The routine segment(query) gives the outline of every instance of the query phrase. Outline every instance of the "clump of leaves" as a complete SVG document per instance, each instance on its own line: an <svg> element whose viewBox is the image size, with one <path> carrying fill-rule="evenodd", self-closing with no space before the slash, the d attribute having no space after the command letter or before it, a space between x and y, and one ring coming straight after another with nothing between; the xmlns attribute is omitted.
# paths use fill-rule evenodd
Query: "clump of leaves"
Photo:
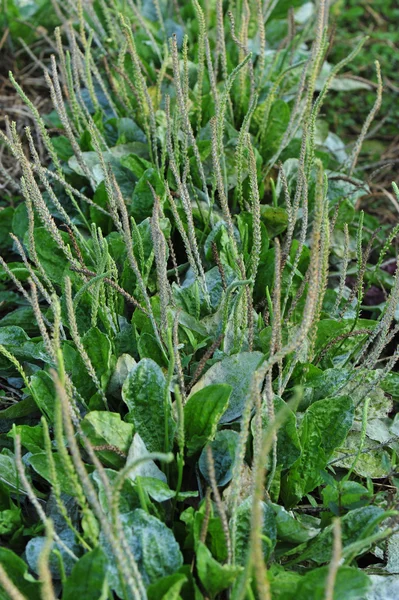
<svg viewBox="0 0 399 600"><path fill-rule="evenodd" d="M389 252L390 240L381 248L366 216L355 211L356 200L369 190L354 175L360 145L377 110L381 85L377 66L378 99L351 156L318 119L323 100L337 73L360 50L361 44L320 83L326 49L327 10L324 1L314 16L303 7L288 13L288 2L236 4L228 12L219 0L211 7L194 1L178 9L174 3L126 2L121 16L118 3L56 5L64 24L55 34L58 55L45 75L54 106L52 115L39 115L16 81L10 79L31 110L52 164L42 165L29 128L23 141L12 123L2 141L20 164L23 175L18 183L25 202L2 214L2 243L1 276L0 367L3 380L0 525L7 547L1 549L0 596L15 598L70 598L78 592L89 598L261 598L365 598L371 586L365 566L375 564L395 526L394 497L397 441L394 403L399 397L398 379L394 369L399 353L385 350L396 334L399 272L388 273L381 268ZM366 315L363 300L371 281L385 291L384 302Z"/></svg>

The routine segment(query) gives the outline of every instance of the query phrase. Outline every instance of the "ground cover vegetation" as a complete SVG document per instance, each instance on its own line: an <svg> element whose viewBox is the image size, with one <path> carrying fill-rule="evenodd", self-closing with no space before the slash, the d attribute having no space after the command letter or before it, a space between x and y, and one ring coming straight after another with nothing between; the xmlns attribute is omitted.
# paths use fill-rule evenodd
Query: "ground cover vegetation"
<svg viewBox="0 0 399 600"><path fill-rule="evenodd" d="M21 20L35 37L40 10L58 25L41 62L52 109L42 112L11 73L10 82L31 115L31 127L5 120L0 149L9 162L1 162L0 261L0 403L0 599L99 599L366 600L395 597L399 564L397 474L399 375L396 371L399 287L395 245L397 230L356 207L371 188L356 173L360 149L382 104L382 75L378 61L373 65L372 84L344 75L366 41L360 38L337 63L326 59L331 40L327 2L268 1L164 2L160 0L7 4L8 29L17 40L21 6L33 7ZM349 148L321 116L329 90L375 96L356 141Z"/></svg>

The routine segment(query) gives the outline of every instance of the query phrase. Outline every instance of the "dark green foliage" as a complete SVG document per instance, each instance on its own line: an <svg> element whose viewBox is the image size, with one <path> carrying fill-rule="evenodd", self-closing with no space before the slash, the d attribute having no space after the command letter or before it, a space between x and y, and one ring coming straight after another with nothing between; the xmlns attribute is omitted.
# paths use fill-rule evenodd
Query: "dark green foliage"
<svg viewBox="0 0 399 600"><path fill-rule="evenodd" d="M35 139L11 125L0 141L21 168L22 178L13 182L20 195L0 210L0 375L2 388L0 394L0 598L74 598L140 600L274 600L373 600L373 571L389 572L395 563L399 380L396 371L399 282L392 245L397 234L357 208L370 189L355 169L366 128L351 152L323 118L324 85L333 88L329 111L349 88L358 101L368 95L363 83L342 75L328 80L326 16L307 2L170 2L162 0L62 4L8 2L6 20L14 38L25 17L34 26L46 7L59 25L56 58L46 77L55 111L41 118L11 75L16 91L31 111L42 142L38 156ZM364 18L365 4L346 15ZM344 4L339 2L331 10L338 15Z"/></svg>

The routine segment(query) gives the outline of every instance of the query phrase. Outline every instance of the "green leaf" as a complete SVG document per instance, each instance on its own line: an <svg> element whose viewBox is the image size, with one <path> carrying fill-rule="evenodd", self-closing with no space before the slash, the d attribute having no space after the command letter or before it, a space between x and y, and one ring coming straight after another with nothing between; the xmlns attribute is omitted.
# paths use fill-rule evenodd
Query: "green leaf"
<svg viewBox="0 0 399 600"><path fill-rule="evenodd" d="M359 569L345 566L338 569L334 585L334 591L333 600L363 600L366 596L370 585L370 581L367 575ZM326 593L326 586L329 569L327 566L308 572L300 581L296 590L295 596L296 600L324 600Z"/></svg>
<svg viewBox="0 0 399 600"><path fill-rule="evenodd" d="M271 158L274 153L277 149L283 136L286 131L290 116L290 110L288 105L283 99L276 99L273 103L271 107L262 146L262 156L265 160ZM258 110L262 116L264 112L263 106L259 106Z"/></svg>
<svg viewBox="0 0 399 600"><path fill-rule="evenodd" d="M119 514L124 514L129 513L133 510L140 507L140 500L132 479L125 479L121 492L119 504ZM102 509L107 513L111 512L111 507L109 504L109 499L103 482L97 471L93 471L91 477L94 481L98 490L98 496ZM112 469L105 468L104 470L112 488L113 484L115 483L118 476L118 472Z"/></svg>
<svg viewBox="0 0 399 600"><path fill-rule="evenodd" d="M15 440L15 434L20 434L21 445L31 452L36 453L41 451L44 445L43 429L41 425L32 426L26 425L16 425L7 435Z"/></svg>
<svg viewBox="0 0 399 600"><path fill-rule="evenodd" d="M24 237L25 233L28 229L28 217L27 208L25 203L21 202L15 209L12 224L12 231L21 241Z"/></svg>
<svg viewBox="0 0 399 600"><path fill-rule="evenodd" d="M0 511L0 536L9 536L22 527L23 528L22 512L21 509L15 508Z"/></svg>
<svg viewBox="0 0 399 600"><path fill-rule="evenodd" d="M145 134L135 122L132 118L120 118L117 122L118 131L119 137L116 145L123 144L134 142L139 142L146 143L147 140ZM128 155L128 157L134 156L136 155Z"/></svg>
<svg viewBox="0 0 399 600"><path fill-rule="evenodd" d="M83 344L93 366L98 378L102 385L104 390L110 377L111 363L111 342L107 335L101 332L97 327L93 327L86 332L82 339Z"/></svg>
<svg viewBox="0 0 399 600"><path fill-rule="evenodd" d="M370 535L377 533L378 529L378 525L385 517L385 512L380 508L376 506L366 506L349 512L341 518L341 535L343 548ZM333 525L329 525L309 543L307 548L299 558L299 560L307 560L309 559L318 564L326 563L330 561L332 555L333 539Z"/></svg>
<svg viewBox="0 0 399 600"><path fill-rule="evenodd" d="M129 473L129 477L133 482L137 476L159 479L166 483L167 481L165 474L163 473L152 459L148 459L144 461L142 460L136 465L131 467ZM132 443L130 447L126 463L126 465L129 465L148 456L148 451L142 439L138 433L135 433Z"/></svg>
<svg viewBox="0 0 399 600"><path fill-rule="evenodd" d="M176 496L176 491L170 489L167 483L158 478L148 477L136 476L135 480L148 494L151 498L158 502L164 502ZM181 501L187 498L198 496L198 492L180 492L176 498Z"/></svg>
<svg viewBox="0 0 399 600"><path fill-rule="evenodd" d="M133 554L146 586L159 580L163 577L176 573L183 564L183 559L178 545L171 530L159 520L139 508L129 513L121 515L120 520L125 535L125 539ZM103 534L100 534L100 540L109 559L108 573L109 583L119 596L123 598L118 572L113 555Z"/></svg>
<svg viewBox="0 0 399 600"><path fill-rule="evenodd" d="M319 528L314 527L306 522L304 523L299 520L294 513L285 510L285 508L273 503L272 507L275 513L277 532L277 540L287 542L294 544L301 544L307 542L316 536L320 532Z"/></svg>
<svg viewBox="0 0 399 600"><path fill-rule="evenodd" d="M71 496L76 496L76 490L70 478L68 473L65 469L63 462L59 454L54 452L52 456L54 461L58 481L62 491ZM54 482L51 476L51 472L47 454L44 452L39 452L31 455L29 458L29 463L36 472L53 486Z"/></svg>
<svg viewBox="0 0 399 600"><path fill-rule="evenodd" d="M52 143L60 159L64 161L68 161L74 154L74 151L70 142L67 137L60 135L52 137Z"/></svg>
<svg viewBox="0 0 399 600"><path fill-rule="evenodd" d="M187 401L184 407L184 422L186 443L189 455L191 455L200 450L206 443L214 438L218 424L227 407L232 390L232 386L224 384L213 384L205 387L192 394Z"/></svg>
<svg viewBox="0 0 399 600"><path fill-rule="evenodd" d="M49 566L52 577L59 580L62 578L63 571L69 576L75 563L74 559L59 542L52 543L49 561ZM46 537L41 536L30 539L25 549L26 559L31 569L37 574L39 574L39 564L40 558L47 541ZM82 551L75 540L75 535L73 531L68 528L64 528L59 534L60 538L64 543L76 556ZM63 568L62 570L60 566L59 553L61 556Z"/></svg>
<svg viewBox="0 0 399 600"><path fill-rule="evenodd" d="M150 183L154 189L155 193L160 197L162 197L164 193L164 186L158 173L155 169L151 168L145 171L135 186L132 199L131 213L138 223L151 216L152 214L154 200L152 192L148 183Z"/></svg>
<svg viewBox="0 0 399 600"><path fill-rule="evenodd" d="M351 510L367 505L370 501L372 495L369 490L359 483L354 481L345 481L341 482L337 481L335 486L328 485L324 488L322 493L324 506L326 507L339 517L342 509Z"/></svg>
<svg viewBox="0 0 399 600"><path fill-rule="evenodd" d="M54 383L50 375L44 371L39 371L31 377L30 384L30 389L37 406L50 422L52 422L54 417L55 393Z"/></svg>
<svg viewBox="0 0 399 600"><path fill-rule="evenodd" d="M49 364L53 364L45 349L43 342L32 341L21 327L17 326L0 327L0 343L12 354L20 360L25 360L42 361ZM0 365L5 361L7 366L11 363L4 357L0 355Z"/></svg>
<svg viewBox="0 0 399 600"><path fill-rule="evenodd" d="M12 240L10 236L10 232L12 231L12 225L14 213L14 208L10 206L0 209L0 250L4 250L12 246Z"/></svg>
<svg viewBox="0 0 399 600"><path fill-rule="evenodd" d="M226 423L234 420L241 416L247 398L251 393L251 388L253 376L256 370L260 365L263 359L263 354L259 352L243 352L238 354L227 357L211 366L209 369L194 386L192 389L192 395L207 386L217 383L217 384L224 383L230 385L232 389L228 406L219 423Z"/></svg>
<svg viewBox="0 0 399 600"><path fill-rule="evenodd" d="M8 576L20 592L29 600L41 600L41 583L34 579L33 576L28 573L28 567L26 563L12 551L4 547L0 547L0 564L6 572ZM6 592L0 587L0 600L10 600L10 598Z"/></svg>
<svg viewBox="0 0 399 600"><path fill-rule="evenodd" d="M46 273L53 282L59 286L62 281L64 272L68 267L68 262L61 248L58 246L45 227L36 227L34 232L35 246L38 258ZM59 231L59 233L65 244L69 246L70 242L68 235L65 232ZM26 235L25 240L27 245L29 248L29 239Z"/></svg>
<svg viewBox="0 0 399 600"><path fill-rule="evenodd" d="M35 401L30 396L19 401L15 404L10 406L4 410L0 411L0 419L11 419L14 421L17 419L30 415L35 412L37 412L37 406Z"/></svg>
<svg viewBox="0 0 399 600"><path fill-rule="evenodd" d="M232 430L223 430L217 432L214 440L209 444L211 448L214 464L215 474L215 478L217 486L225 486L231 481L233 468L235 460L239 439L239 434ZM199 467L202 474L210 486L211 483L208 473L206 446L202 452L199 461Z"/></svg>
<svg viewBox="0 0 399 600"><path fill-rule="evenodd" d="M392 468L390 456L384 448L378 447L375 441L366 436L365 440L363 440L363 448L364 452L361 453L356 461L354 468L354 472L362 477L379 478L383 478L388 476ZM334 455L334 465L338 467L342 467L349 470L353 464L360 445L362 442L362 436L360 431L350 431L345 440L336 451Z"/></svg>
<svg viewBox="0 0 399 600"><path fill-rule="evenodd" d="M275 237L281 233L287 228L288 222L288 213L284 208L261 205L261 217L262 221L266 227L267 233L271 238Z"/></svg>
<svg viewBox="0 0 399 600"><path fill-rule="evenodd" d="M38 329L35 318L33 310L31 307L21 307L5 315L0 321L0 326L3 327L15 325L22 327L28 335L38 335Z"/></svg>
<svg viewBox="0 0 399 600"><path fill-rule="evenodd" d="M323 567L311 570L302 577L297 573L284 570L282 567L273 565L269 572L269 577L271 581L271 589L273 600L324 600L326 596L326 589L329 567ZM370 586L370 581L367 575L358 569L350 567L344 566L338 569L334 584L334 589L333 600L363 600L368 597L367 593Z"/></svg>
<svg viewBox="0 0 399 600"><path fill-rule="evenodd" d="M141 178L144 172L148 169L152 167L151 163L142 158L134 154L130 154L121 158L121 165L127 168L139 179Z"/></svg>
<svg viewBox="0 0 399 600"><path fill-rule="evenodd" d="M119 413L114 413L107 411L90 411L81 422L81 426L84 433L93 446L112 446L117 450L107 449L99 450L98 455L103 463L116 468L120 468L124 462L123 455L127 455L133 436L134 429L132 424L123 422Z"/></svg>
<svg viewBox="0 0 399 600"><path fill-rule="evenodd" d="M143 332L138 341L138 350L140 359L151 358L155 362L162 367L167 366L163 352L161 347L155 337L151 334L147 332Z"/></svg>
<svg viewBox="0 0 399 600"><path fill-rule="evenodd" d="M201 542L199 542L197 547L196 554L197 559L196 563L199 578L204 587L209 594L213 598L222 591L230 587L235 581L240 572L243 570L241 566L233 565L222 565L213 558L208 548Z"/></svg>
<svg viewBox="0 0 399 600"><path fill-rule="evenodd" d="M315 402L307 410L302 420L299 432L299 437L302 448L302 453L297 463L289 470L288 475L283 479L282 494L287 505L292 506L307 493L312 491L321 481L321 474L334 450L345 440L353 422L354 410L351 399L347 396L330 398Z"/></svg>
<svg viewBox="0 0 399 600"><path fill-rule="evenodd" d="M65 341L62 345L62 349L66 370L70 375L75 386L82 397L90 399L97 391L96 387L92 379L89 375L84 362L80 355L70 341Z"/></svg>
<svg viewBox="0 0 399 600"><path fill-rule="evenodd" d="M234 538L235 544L235 554L236 562L242 565L246 563L251 527L253 497L251 495L239 505L232 521L232 527L236 529ZM272 507L262 501L262 516L263 518L262 533L265 538L263 542L263 553L266 561L268 559L276 543L277 536L277 532L275 514Z"/></svg>
<svg viewBox="0 0 399 600"><path fill-rule="evenodd" d="M274 396L274 407L276 415L283 408L286 412L286 418L278 431L277 444L277 465L285 469L289 468L294 464L301 454L301 446L297 431L296 416L289 408L287 412L286 404L279 396ZM269 421L267 407L264 403L262 410L262 426L265 431L268 427ZM252 433L255 434L255 419L253 419L251 425Z"/></svg>
<svg viewBox="0 0 399 600"><path fill-rule="evenodd" d="M270 582L271 591L273 600L296 600L296 591L302 576L295 572L288 571L281 566L274 563L270 567L268 575Z"/></svg>
<svg viewBox="0 0 399 600"><path fill-rule="evenodd" d="M15 458L12 452L5 447L0 454L0 481L2 481L11 492L17 492L20 494L24 495L27 493L25 489L21 483L19 475L16 466L15 462Z"/></svg>
<svg viewBox="0 0 399 600"><path fill-rule="evenodd" d="M101 548L97 547L80 558L73 568L70 576L65 583L63 591L62 600L76 600L76 598L86 598L92 600L99 600L103 598L104 590L106 584L105 580L106 576L107 560Z"/></svg>
<svg viewBox="0 0 399 600"><path fill-rule="evenodd" d="M147 592L148 600L180 600L180 592L183 586L187 581L187 577L182 573L176 573L176 574L165 577L148 587Z"/></svg>
<svg viewBox="0 0 399 600"><path fill-rule="evenodd" d="M117 398L121 398L121 391L124 383L129 373L133 368L137 364L135 360L131 355L127 354L122 354L118 359L115 366L114 371L110 379L107 392L111 395Z"/></svg>
<svg viewBox="0 0 399 600"><path fill-rule="evenodd" d="M393 396L395 399L399 400L399 373L395 372L391 372L393 373L388 373L380 383L380 387L386 392Z"/></svg>
<svg viewBox="0 0 399 600"><path fill-rule="evenodd" d="M171 416L171 409L165 377L160 367L152 359L144 358L131 370L126 379L122 389L122 397L129 410L129 420L134 423L135 429L140 435L149 452L170 450L173 439L174 426ZM165 438L166 427L168 431L168 439Z"/></svg>

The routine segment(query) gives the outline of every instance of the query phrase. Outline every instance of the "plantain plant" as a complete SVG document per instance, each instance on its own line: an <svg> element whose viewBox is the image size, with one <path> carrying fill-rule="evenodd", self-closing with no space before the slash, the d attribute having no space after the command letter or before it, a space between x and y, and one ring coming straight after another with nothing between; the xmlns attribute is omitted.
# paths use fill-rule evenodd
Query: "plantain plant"
<svg viewBox="0 0 399 600"><path fill-rule="evenodd" d="M382 84L378 61L376 101L357 142L350 151L322 120L322 104L330 88L365 86L339 74L361 49L362 42L337 66L328 64L328 4L257 0L169 2L159 0L95 2L53 0L52 9L60 24L54 35L54 54L44 74L55 110L42 116L11 73L11 82L32 113L46 159L28 127L22 138L12 122L0 140L20 165L21 178L12 182L19 195L0 214L1 269L0 374L5 387L1 398L0 509L0 598L35 598L146 599L371 599L375 572L392 573L397 542L396 459L398 425L394 407L399 398L398 351L395 344L399 280L391 247L398 231L380 227L372 217L356 210L357 201L370 190L355 174L360 147L381 104ZM372 285L384 291L379 304L364 303Z"/></svg>

